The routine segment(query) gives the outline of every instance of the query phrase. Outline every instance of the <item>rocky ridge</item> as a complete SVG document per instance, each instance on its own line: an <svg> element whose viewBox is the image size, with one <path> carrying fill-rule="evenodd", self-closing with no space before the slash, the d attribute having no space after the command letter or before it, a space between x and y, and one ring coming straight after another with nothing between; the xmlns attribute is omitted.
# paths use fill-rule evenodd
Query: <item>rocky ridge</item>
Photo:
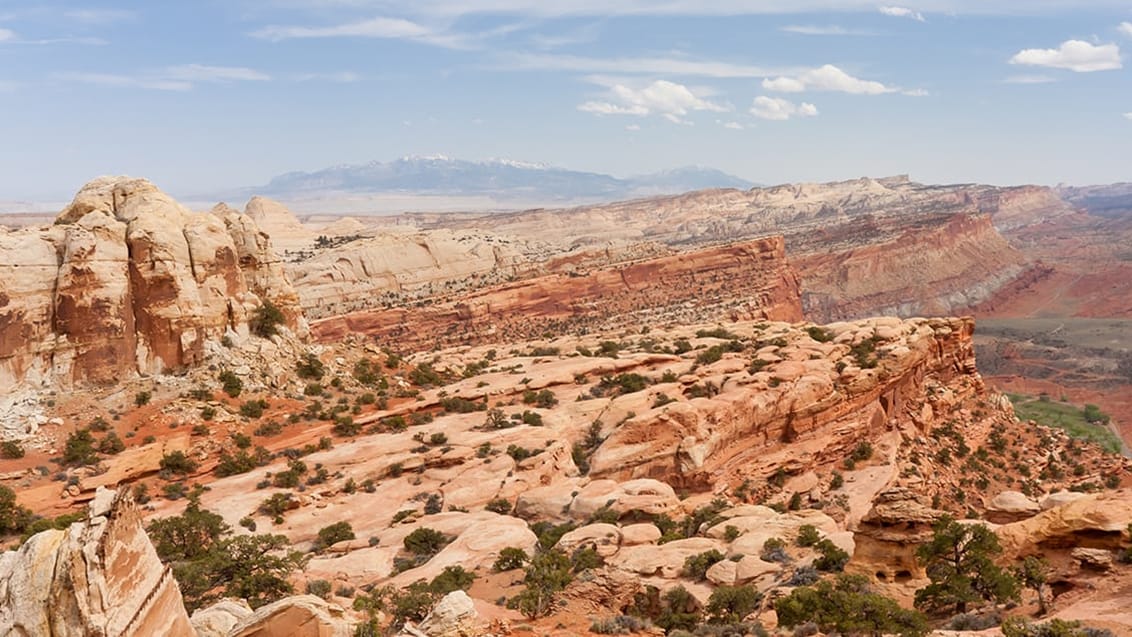
<svg viewBox="0 0 1132 637"><path fill-rule="evenodd" d="M313 322L313 332L322 342L337 340L348 334L368 334L407 351L430 343L457 344L528 338L546 332L608 329L623 326L672 322L696 322L716 319L761 318L791 321L800 320L802 315L797 276L785 260L785 246L780 238L769 238L586 271L544 276L470 293L443 303L378 311L364 311Z"/></svg>

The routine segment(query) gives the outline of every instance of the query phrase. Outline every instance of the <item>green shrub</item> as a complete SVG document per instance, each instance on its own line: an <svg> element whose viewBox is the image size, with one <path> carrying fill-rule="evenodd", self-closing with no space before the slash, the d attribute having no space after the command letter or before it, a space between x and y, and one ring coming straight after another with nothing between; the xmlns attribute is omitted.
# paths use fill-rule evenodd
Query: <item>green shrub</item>
<svg viewBox="0 0 1132 637"><path fill-rule="evenodd" d="M96 463L98 459L94 444L94 439L89 429L83 428L70 433L65 443L62 461L65 466L82 466Z"/></svg>
<svg viewBox="0 0 1132 637"><path fill-rule="evenodd" d="M684 563L682 574L686 577L697 581L705 579L706 573L711 566L724 560L725 556L719 550L714 549L687 557Z"/></svg>
<svg viewBox="0 0 1132 637"><path fill-rule="evenodd" d="M435 577L429 584L429 589L436 597L441 597L457 590L467 590L472 584L476 578L475 574L465 570L462 566L457 565L445 567L442 572Z"/></svg>
<svg viewBox="0 0 1132 637"><path fill-rule="evenodd" d="M809 547L817 545L822 538L816 527L810 524L805 524L799 527L796 543L799 547Z"/></svg>
<svg viewBox="0 0 1132 637"><path fill-rule="evenodd" d="M164 454L160 461L159 465L162 472L172 474L188 475L196 471L199 465L181 450L175 450Z"/></svg>
<svg viewBox="0 0 1132 637"><path fill-rule="evenodd" d="M317 546L325 548L333 545L339 542L356 539L356 536L349 522L345 521L341 521L322 528L318 532Z"/></svg>
<svg viewBox="0 0 1132 637"><path fill-rule="evenodd" d="M249 326L253 334L262 338L266 338L278 334L278 326L285 324L285 317L282 311L268 299L264 298L260 307L255 310L249 321Z"/></svg>
<svg viewBox="0 0 1132 637"><path fill-rule="evenodd" d="M234 398L239 396L243 388L242 380L235 374L232 371L226 370L219 374L218 379L222 384L222 388L225 393Z"/></svg>
<svg viewBox="0 0 1132 637"><path fill-rule="evenodd" d="M498 557L491 568L497 572L502 572L522 568L530 558L523 549L516 547L504 547L500 552Z"/></svg>
<svg viewBox="0 0 1132 637"><path fill-rule="evenodd" d="M140 407L145 405L149 403L151 399L152 395L150 391L139 391L135 396L135 404Z"/></svg>
<svg viewBox="0 0 1132 637"><path fill-rule="evenodd" d="M485 509L502 515L507 515L511 513L513 506L511 502L504 498L497 498L491 500L485 505Z"/></svg>
<svg viewBox="0 0 1132 637"><path fill-rule="evenodd" d="M425 527L421 527L416 529L404 538L403 543L405 550L414 555L419 556L426 556L430 557L434 555L452 539L437 530Z"/></svg>
<svg viewBox="0 0 1132 637"><path fill-rule="evenodd" d="M734 624L739 622L756 610L763 595L756 589L750 586L728 586L724 585L716 588L712 593L706 607L709 623L716 624Z"/></svg>
<svg viewBox="0 0 1132 637"><path fill-rule="evenodd" d="M305 594L314 595L326 599L328 598L332 590L332 584L328 581L324 579L317 579L306 582Z"/></svg>

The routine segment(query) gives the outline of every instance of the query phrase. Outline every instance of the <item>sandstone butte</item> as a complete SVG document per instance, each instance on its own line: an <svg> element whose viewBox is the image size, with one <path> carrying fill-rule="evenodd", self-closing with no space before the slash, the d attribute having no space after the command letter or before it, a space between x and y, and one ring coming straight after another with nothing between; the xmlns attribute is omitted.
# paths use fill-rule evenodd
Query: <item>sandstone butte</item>
<svg viewBox="0 0 1132 637"><path fill-rule="evenodd" d="M447 302L326 319L315 323L316 345L248 335L247 318L263 297L285 309L294 332L303 334L302 297L253 219L223 206L201 215L189 213L147 182L122 178L96 181L84 188L51 228L1 234L0 250L22 250L8 268L38 262L46 274L4 289L3 358L12 379L73 386L54 411L69 418L32 434L19 470L0 473L26 506L53 513L91 504L85 519L62 531L44 531L0 560L0 634L257 636L348 635L363 616L347 608L362 585L405 587L458 564L480 576L467 592L441 599L429 617L404 627L409 635L586 634L592 619L622 614L646 588L684 586L702 605L719 585L749 584L769 596L784 594L797 569L814 561L815 551L790 543L806 524L852 556L846 568L906 605L927 579L913 554L943 512L992 518L1010 559L1040 552L1054 567L1056 615L1129 633L1132 623L1121 596L1132 575L1111 557L1126 545L1132 510L1128 461L1015 417L1009 401L986 387L975 365L971 318L867 318L817 325L801 322L807 292L842 297L848 315L879 305L907 312L928 281L946 281L959 306L984 293L964 284L965 273L993 278L1021 266L993 227L1062 213L1041 191L926 187L898 179L693 195L709 210L684 210L689 198L662 203L657 216L693 245L717 234L761 233L759 214L733 218L733 211L757 201L778 215L820 225L827 219L853 219L798 249L826 245L841 257L799 256L800 274L789 263L792 234L675 252L660 242L560 252L505 285L481 281ZM199 501L237 530L283 534L295 548L314 551L293 584L327 580L329 597L292 596L254 610L229 599L188 615L172 580L143 533L143 521L181 513L184 500L157 497L139 509L122 494L143 484L152 495L180 480L207 486ZM522 572L490 572L503 548L536 549L534 522L567 522L575 527L556 541L561 549L593 548L604 564L563 590L558 610L523 630L523 616L492 602L521 591ZM99 455L99 467L66 470L67 487L33 468L57 454L68 432L97 415L128 443L126 452ZM220 478L215 472L221 453L237 454L235 434L247 435L267 453L253 469ZM422 563L402 564L406 536L423 527L444 533L450 542ZM664 539L661 528L711 503L714 516L686 537ZM92 334L77 331L72 306L123 319ZM683 572L686 559L713 549L729 556L695 581ZM357 537L313 550L320 528L348 521ZM198 464L183 479L158 471L169 451L182 451ZM296 372L306 353L324 366L317 396ZM220 396L217 372L232 371L247 387L239 398ZM396 284L443 281L450 268L425 265ZM274 483L297 455L304 460L301 489ZM865 275L875 288L822 288L817 281ZM954 266L940 266L912 247L918 239L955 258ZM865 223L884 206L913 215L894 225ZM762 559L764 542L784 538L788 562ZM622 206L568 213L619 223ZM76 270L88 284L81 304L53 290L73 289ZM278 518L260 509L276 493L292 498ZM516 232L542 212L499 217ZM152 404L133 412L132 391L153 390ZM265 223L282 211L261 200L251 207ZM340 428L328 404L345 404L352 428ZM266 400L265 416L239 415L247 401ZM139 444L131 436L150 431L163 439ZM774 613L763 607L756 618L773 627ZM983 244L1003 253L997 262L979 250ZM908 277L885 270L891 257ZM718 212L722 230L703 221ZM209 345L227 335L231 347ZM864 237L847 231L862 222Z"/></svg>

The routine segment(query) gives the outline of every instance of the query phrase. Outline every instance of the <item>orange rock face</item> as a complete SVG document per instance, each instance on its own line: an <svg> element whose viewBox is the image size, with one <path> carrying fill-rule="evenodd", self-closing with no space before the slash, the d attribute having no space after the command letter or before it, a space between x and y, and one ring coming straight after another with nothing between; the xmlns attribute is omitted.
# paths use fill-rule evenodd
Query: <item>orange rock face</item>
<svg viewBox="0 0 1132 637"><path fill-rule="evenodd" d="M267 298L285 311L294 328L302 328L298 299L279 266L268 239L250 220L234 213L193 214L144 179L101 178L84 187L51 227L26 229L0 234L0 386L13 387L25 381L31 384L111 383L136 374L156 373L196 364L203 356L205 341L219 338L227 331L246 332L251 313Z"/></svg>
<svg viewBox="0 0 1132 637"><path fill-rule="evenodd" d="M314 323L313 330L318 339L331 342L351 333L371 334L400 348L438 343L458 344L531 337L547 331L562 332L583 329L638 327L673 320L692 322L722 319L762 319L794 322L803 318L798 278L785 259L785 244L780 236L727 246L678 254L575 275L550 275L477 292L452 301L424 307L355 313Z"/></svg>

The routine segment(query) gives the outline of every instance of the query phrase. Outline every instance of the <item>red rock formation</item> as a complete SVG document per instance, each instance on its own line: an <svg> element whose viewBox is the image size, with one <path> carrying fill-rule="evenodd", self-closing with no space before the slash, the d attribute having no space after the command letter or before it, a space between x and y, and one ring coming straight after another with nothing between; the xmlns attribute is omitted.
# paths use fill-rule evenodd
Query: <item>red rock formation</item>
<svg viewBox="0 0 1132 637"><path fill-rule="evenodd" d="M10 388L24 381L36 384L110 383L135 374L157 373L199 363L207 339L219 339L227 330L246 331L251 312L267 297L286 312L293 328L305 329L296 295L273 254L269 240L248 218L235 214L192 214L146 180L104 177L85 186L51 227L0 234L0 386Z"/></svg>
<svg viewBox="0 0 1132 637"><path fill-rule="evenodd" d="M597 270L586 274L544 276L470 294L453 301L422 307L356 313L314 323L313 331L320 340L333 341L355 332L375 336L398 349L442 343L459 344L482 342L489 336L498 340L535 336L549 330L557 332L628 326L636 328L676 318L690 322L723 319L762 318L783 321L800 321L802 316L797 276L786 261L783 239L777 237L685 253Z"/></svg>
<svg viewBox="0 0 1132 637"><path fill-rule="evenodd" d="M804 245L794 246L792 260L802 279L807 318L822 322L873 315L952 315L984 302L1026 271L1026 259L997 232L990 216L959 214L940 222L918 223L881 241L864 236L876 230L871 223L852 230L858 237L834 236L831 230L821 238L813 238Z"/></svg>
<svg viewBox="0 0 1132 637"><path fill-rule="evenodd" d="M744 466L773 450L785 448L797 440L843 430L858 430L857 436L843 440L846 451L862 437L877 434L892 426L930 421L932 397L923 389L927 379L973 395L984 388L975 368L972 338L974 323L971 319L875 319L857 324L835 324L828 326L839 346L825 356L780 362L769 372L760 372L746 379L723 380L718 394L675 405L660 413L654 411L629 419L608 438L591 459L591 475L619 479L651 477L673 484L710 484L728 471L743 472ZM835 366L837 359L849 353L849 345L874 337L881 355L876 369L859 369L847 358Z"/></svg>

